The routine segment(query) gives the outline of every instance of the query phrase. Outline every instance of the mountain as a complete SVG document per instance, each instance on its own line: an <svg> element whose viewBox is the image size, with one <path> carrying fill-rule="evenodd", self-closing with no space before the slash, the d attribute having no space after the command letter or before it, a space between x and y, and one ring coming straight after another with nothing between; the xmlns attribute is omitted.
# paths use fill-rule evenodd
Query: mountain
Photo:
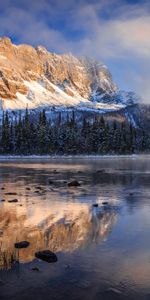
<svg viewBox="0 0 150 300"><path fill-rule="evenodd" d="M8 37L4 37L0 39L0 101L2 109L12 110L25 109L28 105L28 109L32 109L44 107L69 108L73 107L82 110L113 111L121 109L136 102L136 97L133 92L127 93L120 91L116 84L113 81L111 74L106 66L94 60L87 58L78 58L70 54L59 55L54 53L51 53L41 46L34 48L29 45L14 45Z"/></svg>
<svg viewBox="0 0 150 300"><path fill-rule="evenodd" d="M0 39L0 154L93 154L112 154L116 153L120 154L149 152L150 146L150 107L145 105L141 105L137 96L132 92L121 91L114 81L110 72L105 65L93 59L85 57L76 57L71 54L66 54L60 55L49 52L41 46L34 48L29 45L14 45L8 37L4 37Z"/></svg>

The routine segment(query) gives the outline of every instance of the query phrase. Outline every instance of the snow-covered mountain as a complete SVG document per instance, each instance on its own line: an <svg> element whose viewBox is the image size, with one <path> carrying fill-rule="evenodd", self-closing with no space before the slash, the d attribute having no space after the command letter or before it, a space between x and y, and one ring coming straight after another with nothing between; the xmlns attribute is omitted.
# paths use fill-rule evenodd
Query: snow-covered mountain
<svg viewBox="0 0 150 300"><path fill-rule="evenodd" d="M137 102L137 100L133 92L127 93L120 91L116 84L115 84L109 71L105 65L94 60L86 58L77 58L71 54L57 55L58 54L48 52L45 48L38 46L36 49L29 45L14 45L9 38L5 37L0 39L0 107L3 109L17 110L18 109L24 109L28 106L29 109L33 109L42 107L75 108L86 110L115 111Z"/></svg>

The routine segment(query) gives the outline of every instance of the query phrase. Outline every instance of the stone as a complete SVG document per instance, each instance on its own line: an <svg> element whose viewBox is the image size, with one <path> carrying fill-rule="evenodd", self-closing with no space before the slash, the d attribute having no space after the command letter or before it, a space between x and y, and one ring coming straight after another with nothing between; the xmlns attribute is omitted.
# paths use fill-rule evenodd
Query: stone
<svg viewBox="0 0 150 300"><path fill-rule="evenodd" d="M7 195L13 195L11 196L15 195L14 196L18 194L14 192L8 192L4 194Z"/></svg>
<svg viewBox="0 0 150 300"><path fill-rule="evenodd" d="M52 263L57 262L58 259L57 258L56 254L52 252L49 250L44 250L42 251L36 252L35 255L36 258L40 259L49 263Z"/></svg>
<svg viewBox="0 0 150 300"><path fill-rule="evenodd" d="M104 173L106 171L104 169L100 169L99 171L98 169L96 173Z"/></svg>
<svg viewBox="0 0 150 300"><path fill-rule="evenodd" d="M19 249L24 248L26 248L31 244L27 241L20 241L22 242L18 242L14 244L15 248Z"/></svg>
<svg viewBox="0 0 150 300"><path fill-rule="evenodd" d="M18 201L18 199L11 199L13 200L8 200L9 203L17 203Z"/></svg>
<svg viewBox="0 0 150 300"><path fill-rule="evenodd" d="M38 272L40 271L38 267L33 267L32 270Z"/></svg>
<svg viewBox="0 0 150 300"><path fill-rule="evenodd" d="M35 188L40 190L44 189L40 186L36 186Z"/></svg>
<svg viewBox="0 0 150 300"><path fill-rule="evenodd" d="M49 180L49 183L50 185L54 183L52 180Z"/></svg>
<svg viewBox="0 0 150 300"><path fill-rule="evenodd" d="M80 186L80 183L76 180L74 180L68 183L68 187L76 187Z"/></svg>
<svg viewBox="0 0 150 300"><path fill-rule="evenodd" d="M96 204L93 204L93 207L98 207L98 206L97 202Z"/></svg>

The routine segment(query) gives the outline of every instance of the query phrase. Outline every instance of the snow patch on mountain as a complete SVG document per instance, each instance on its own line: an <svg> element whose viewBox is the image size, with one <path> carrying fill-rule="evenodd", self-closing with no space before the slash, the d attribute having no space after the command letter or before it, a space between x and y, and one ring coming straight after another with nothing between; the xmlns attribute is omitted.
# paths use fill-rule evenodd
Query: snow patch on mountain
<svg viewBox="0 0 150 300"><path fill-rule="evenodd" d="M80 96L76 91L70 88L70 90L73 94L73 97L69 95L63 90L59 86L55 85L49 81L49 85L51 86L53 90L48 90L45 86L44 81L36 82L38 81L24 81L25 86L28 88L28 92L26 96L18 92L17 93L17 99L12 100L6 99L3 104L4 109L11 110L19 110L24 109L27 107L30 109L34 109L42 107L57 107L68 108L75 107L82 110L94 110L111 111L118 110L126 106L121 103L103 103L93 102Z"/></svg>

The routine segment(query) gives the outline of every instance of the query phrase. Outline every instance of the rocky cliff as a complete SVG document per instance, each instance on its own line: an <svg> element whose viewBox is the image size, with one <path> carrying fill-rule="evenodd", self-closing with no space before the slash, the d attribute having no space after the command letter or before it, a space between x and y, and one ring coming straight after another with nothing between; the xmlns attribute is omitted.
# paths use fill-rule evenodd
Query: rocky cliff
<svg viewBox="0 0 150 300"><path fill-rule="evenodd" d="M9 38L4 37L0 39L0 93L1 107L5 109L23 109L27 106L30 108L35 108L43 106L58 106L71 107L78 106L82 108L107 109L115 110L127 104L130 97L127 95L122 97L116 85L113 81L110 73L106 66L94 60L85 58L77 58L70 54L59 55L49 52L44 48L39 45L36 49L29 45L14 45Z"/></svg>

